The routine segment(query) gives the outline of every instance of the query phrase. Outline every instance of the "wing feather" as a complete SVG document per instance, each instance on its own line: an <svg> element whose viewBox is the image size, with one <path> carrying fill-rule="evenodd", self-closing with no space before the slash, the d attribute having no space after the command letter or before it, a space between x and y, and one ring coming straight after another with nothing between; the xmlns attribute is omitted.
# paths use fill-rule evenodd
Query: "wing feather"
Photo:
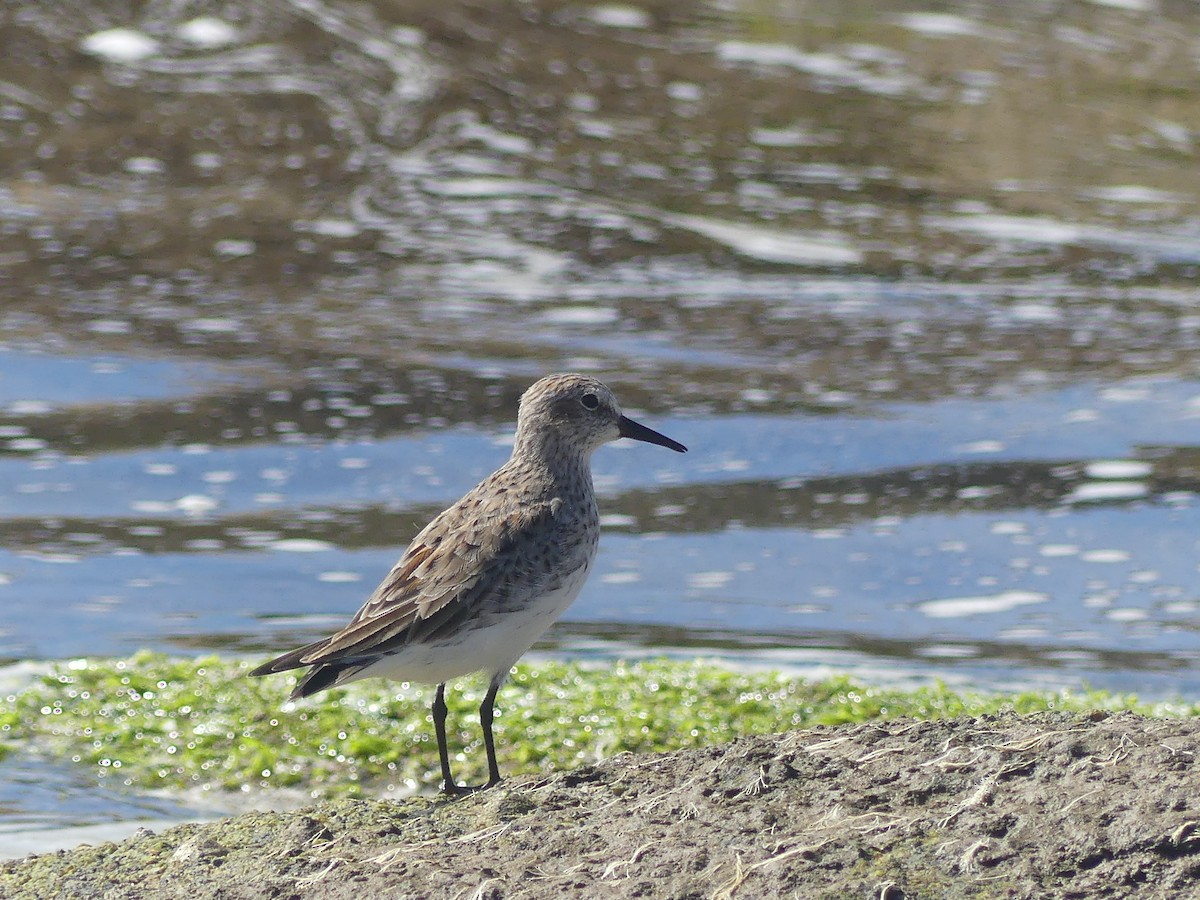
<svg viewBox="0 0 1200 900"><path fill-rule="evenodd" d="M453 514L458 506L438 516L414 540L403 556L346 627L324 642L307 647L308 653L291 660L298 666L372 660L392 647L438 638L475 614L478 604L492 597L507 595L516 585L525 583L534 574L522 561L520 552L532 532L547 528L560 505L545 501L474 516L466 523Z"/></svg>

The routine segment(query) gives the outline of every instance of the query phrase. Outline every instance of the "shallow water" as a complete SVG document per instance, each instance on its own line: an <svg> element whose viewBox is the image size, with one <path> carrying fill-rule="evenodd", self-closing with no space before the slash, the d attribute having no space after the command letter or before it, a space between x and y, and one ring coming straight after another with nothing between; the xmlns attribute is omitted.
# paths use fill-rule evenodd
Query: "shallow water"
<svg viewBox="0 0 1200 900"><path fill-rule="evenodd" d="M1200 12L1154 3L1011 4L917 13L899 3L554 5L288 3L147 6L132 19L119 4L81 4L77 14L10 3L0 17L0 445L0 660L56 659L154 649L265 654L328 631L358 606L418 527L504 459L519 392L543 372L577 368L602 374L637 417L692 447L684 458L644 445L606 447L595 460L606 530L596 576L541 649L585 657L662 651L988 685L1085 683L1157 696L1200 695L1197 492L1200 487L1200 197L1195 176L1200 124L1196 83Z"/></svg>

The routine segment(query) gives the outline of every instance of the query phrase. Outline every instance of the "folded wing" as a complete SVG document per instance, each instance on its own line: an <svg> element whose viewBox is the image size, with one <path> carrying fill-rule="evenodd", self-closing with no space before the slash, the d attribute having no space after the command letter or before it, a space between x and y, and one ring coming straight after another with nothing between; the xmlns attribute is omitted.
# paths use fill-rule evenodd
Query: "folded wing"
<svg viewBox="0 0 1200 900"><path fill-rule="evenodd" d="M481 602L504 603L515 589L528 590L553 570L542 555L528 553L529 544L553 533L552 520L560 505L553 502L541 502L514 508L509 504L504 512L476 507L464 522L461 504L439 515L414 540L403 556L346 627L332 636L286 653L250 673L261 675L314 665L292 694L294 700L344 681L382 656L410 644L436 640L455 631L464 621L474 616Z"/></svg>

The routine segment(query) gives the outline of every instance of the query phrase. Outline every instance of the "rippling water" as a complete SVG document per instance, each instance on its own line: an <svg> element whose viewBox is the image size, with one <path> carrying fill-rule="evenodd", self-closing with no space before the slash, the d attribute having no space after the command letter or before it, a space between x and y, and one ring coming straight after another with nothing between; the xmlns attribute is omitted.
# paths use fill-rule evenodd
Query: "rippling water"
<svg viewBox="0 0 1200 900"><path fill-rule="evenodd" d="M581 369L602 375L641 419L691 446L687 458L616 445L595 457L606 530L596 576L543 646L565 654L691 653L955 678L1095 685L1195 698L1200 691L1197 495L1200 485L1199 12L1156 2L972 5L919 14L901 4L405 4L286 1L272 4L113 3L6 5L0 12L0 364L0 658L10 661L124 653L140 647L267 653L325 632L354 610L423 522L503 460L520 390L546 371Z"/></svg>

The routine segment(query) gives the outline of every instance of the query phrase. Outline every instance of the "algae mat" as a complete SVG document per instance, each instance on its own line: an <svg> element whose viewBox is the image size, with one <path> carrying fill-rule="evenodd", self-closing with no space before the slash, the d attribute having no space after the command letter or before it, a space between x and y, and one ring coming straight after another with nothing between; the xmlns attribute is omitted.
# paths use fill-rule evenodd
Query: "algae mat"
<svg viewBox="0 0 1200 900"><path fill-rule="evenodd" d="M596 765L541 780L518 781L457 801L338 800L287 813L251 813L224 821L140 834L126 841L0 864L0 897L194 898L529 897L879 897L1180 897L1197 891L1200 872L1200 721L1098 713L989 716L930 722L902 720L743 738L725 745L660 755L619 755Z"/></svg>

